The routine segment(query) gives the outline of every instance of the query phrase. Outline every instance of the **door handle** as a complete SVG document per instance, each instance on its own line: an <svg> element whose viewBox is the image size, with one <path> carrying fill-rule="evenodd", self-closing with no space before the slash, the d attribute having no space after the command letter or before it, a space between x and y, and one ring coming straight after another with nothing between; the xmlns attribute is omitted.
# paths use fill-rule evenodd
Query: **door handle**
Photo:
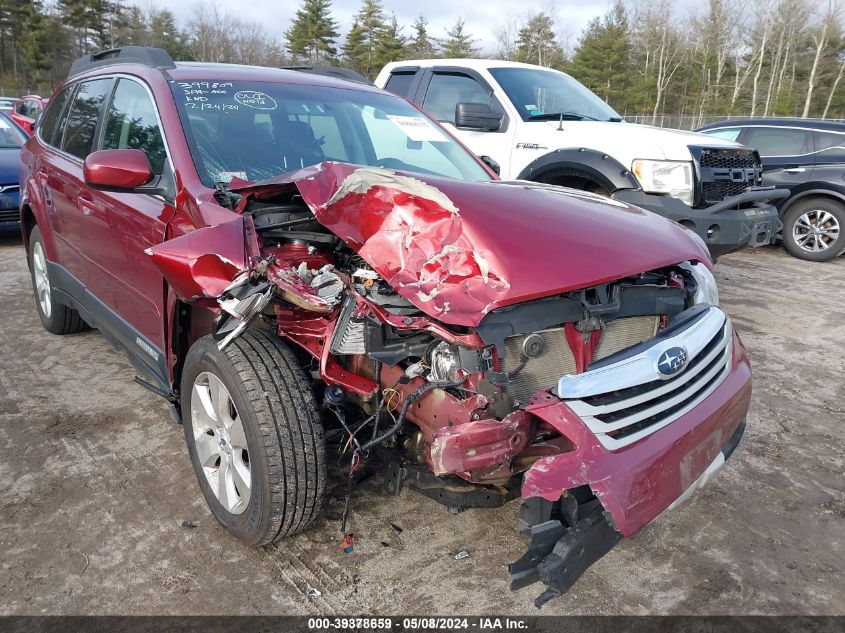
<svg viewBox="0 0 845 633"><path fill-rule="evenodd" d="M77 207L84 215L88 216L92 215L95 209L95 205L93 201L80 196L77 199Z"/></svg>
<svg viewBox="0 0 845 633"><path fill-rule="evenodd" d="M40 181L42 185L47 185L48 181L48 174L46 170L42 168L38 168L38 176Z"/></svg>
<svg viewBox="0 0 845 633"><path fill-rule="evenodd" d="M802 167L792 167L784 169L784 172L790 174L798 174L802 173L806 171L806 168Z"/></svg>

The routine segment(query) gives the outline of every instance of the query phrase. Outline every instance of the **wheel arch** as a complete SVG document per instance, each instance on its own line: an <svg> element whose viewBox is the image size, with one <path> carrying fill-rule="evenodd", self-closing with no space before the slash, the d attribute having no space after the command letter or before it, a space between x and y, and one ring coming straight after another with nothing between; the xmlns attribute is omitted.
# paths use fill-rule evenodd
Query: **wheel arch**
<svg viewBox="0 0 845 633"><path fill-rule="evenodd" d="M29 252L29 241L31 233L34 228L38 224L33 211L29 204L25 204L21 206L20 215L20 222L24 248L27 253Z"/></svg>
<svg viewBox="0 0 845 633"><path fill-rule="evenodd" d="M845 194L841 192L826 188L814 187L809 189L805 189L800 191L786 200L786 201L780 209L780 215L782 216L792 208L797 202L817 197L830 199L840 203L845 207Z"/></svg>
<svg viewBox="0 0 845 633"><path fill-rule="evenodd" d="M555 172L560 172L567 176L579 177L590 181L606 190L609 194L620 189L640 189L640 184L627 167L608 154L587 148L570 148L555 150L535 159L520 172L518 179L537 181Z"/></svg>

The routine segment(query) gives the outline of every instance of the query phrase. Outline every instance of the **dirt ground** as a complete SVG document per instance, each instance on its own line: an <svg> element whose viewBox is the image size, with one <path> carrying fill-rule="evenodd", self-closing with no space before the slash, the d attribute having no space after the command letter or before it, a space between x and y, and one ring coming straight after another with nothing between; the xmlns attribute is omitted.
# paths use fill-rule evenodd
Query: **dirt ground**
<svg viewBox="0 0 845 633"><path fill-rule="evenodd" d="M399 498L385 495L378 480L370 480L355 498L351 522L357 540L353 555L338 551L338 520L324 518L315 529L267 549L246 549L227 536L208 513L190 466L180 428L171 424L164 403L134 382L131 364L94 330L63 338L46 333L38 321L22 247L16 234L0 235L0 582L0 614L488 614L535 614L536 586L512 593L506 587L506 565L520 556L525 545L514 530L517 502L498 510L476 510L453 515L434 502L406 490ZM822 266L793 259L777 247L725 256L716 268L723 301L750 351L754 367L754 396L745 438L717 480L682 507L659 518L633 538L625 540L587 572L570 593L544 606L543 614L845 614L845 404L845 258ZM457 561L454 554L463 549L470 557ZM184 520L194 521L196 528L181 527ZM322 595L308 597L312 587Z"/></svg>

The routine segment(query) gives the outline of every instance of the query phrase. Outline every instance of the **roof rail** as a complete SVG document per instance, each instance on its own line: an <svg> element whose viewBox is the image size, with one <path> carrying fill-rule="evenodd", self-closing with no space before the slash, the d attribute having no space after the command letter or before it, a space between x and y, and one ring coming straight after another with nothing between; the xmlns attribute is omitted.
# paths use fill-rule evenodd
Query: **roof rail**
<svg viewBox="0 0 845 633"><path fill-rule="evenodd" d="M71 66L68 77L96 68L108 65L133 63L161 69L175 68L175 62L165 50L159 48L136 46L124 46L86 55L75 60Z"/></svg>
<svg viewBox="0 0 845 633"><path fill-rule="evenodd" d="M317 65L313 66L304 66L281 66L280 68L286 70L292 70L312 74L331 77L373 86L375 84L365 76L350 68Z"/></svg>

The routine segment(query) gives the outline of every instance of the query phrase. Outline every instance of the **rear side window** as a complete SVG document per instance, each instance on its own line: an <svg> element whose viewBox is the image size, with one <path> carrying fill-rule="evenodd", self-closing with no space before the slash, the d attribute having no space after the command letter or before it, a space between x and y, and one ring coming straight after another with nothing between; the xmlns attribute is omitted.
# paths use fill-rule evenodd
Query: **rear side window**
<svg viewBox="0 0 845 633"><path fill-rule="evenodd" d="M83 159L91 152L100 112L113 83L111 78L93 80L81 83L66 118L61 149L68 153Z"/></svg>
<svg viewBox="0 0 845 633"><path fill-rule="evenodd" d="M845 153L845 134L826 131L814 131L813 134L815 147L815 151L819 152L827 150L838 150L838 154Z"/></svg>
<svg viewBox="0 0 845 633"><path fill-rule="evenodd" d="M813 151L811 136L808 131L794 128L766 127L751 127L746 130L746 135L743 140L743 144L758 150L761 156L789 156L805 154Z"/></svg>
<svg viewBox="0 0 845 633"><path fill-rule="evenodd" d="M414 72L398 72L391 74L385 86L385 89L400 96L406 97L410 97L410 90L415 74Z"/></svg>
<svg viewBox="0 0 845 633"><path fill-rule="evenodd" d="M474 79L466 75L448 73L435 73L431 80L424 100L423 107L431 116L439 121L448 122L454 124L456 104L462 102L482 103L492 106L492 97L488 90Z"/></svg>
<svg viewBox="0 0 845 633"><path fill-rule="evenodd" d="M703 132L709 135L731 141L736 141L741 131L741 128L720 128L722 129L704 130Z"/></svg>
<svg viewBox="0 0 845 633"><path fill-rule="evenodd" d="M145 88L136 81L121 78L118 82L105 119L102 149L139 149L146 153L154 174L159 175L163 173L166 156L162 133L158 123L155 106Z"/></svg>
<svg viewBox="0 0 845 633"><path fill-rule="evenodd" d="M72 95L75 86L68 86L59 92L56 96L51 99L43 116L40 121L39 129L39 133L43 141L48 144L55 145L54 139L58 121L70 96Z"/></svg>

